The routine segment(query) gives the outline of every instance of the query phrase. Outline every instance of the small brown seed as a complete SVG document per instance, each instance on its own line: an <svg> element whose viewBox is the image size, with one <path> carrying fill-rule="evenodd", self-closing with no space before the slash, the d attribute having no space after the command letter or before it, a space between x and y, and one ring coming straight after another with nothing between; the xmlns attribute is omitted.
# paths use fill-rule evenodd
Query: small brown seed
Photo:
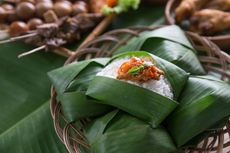
<svg viewBox="0 0 230 153"><path fill-rule="evenodd" d="M53 4L49 2L40 2L36 4L36 15L41 18L43 18L44 13L46 13L48 11L53 9Z"/></svg>
<svg viewBox="0 0 230 153"><path fill-rule="evenodd" d="M27 24L30 31L31 30L35 30L37 27L38 26L44 23L43 22L41 19L37 18L32 18L34 19L30 19Z"/></svg>
<svg viewBox="0 0 230 153"><path fill-rule="evenodd" d="M6 10L4 8L0 7L0 22L4 22L5 18L6 20L7 15L6 14Z"/></svg>
<svg viewBox="0 0 230 153"><path fill-rule="evenodd" d="M35 13L35 7L32 3L28 2L22 2L18 4L16 8L16 12L18 16L22 19L25 19L26 20L33 17Z"/></svg>
<svg viewBox="0 0 230 153"><path fill-rule="evenodd" d="M20 2L26 2L33 3L34 5L35 1L36 0L20 0Z"/></svg>
<svg viewBox="0 0 230 153"><path fill-rule="evenodd" d="M46 0L34 0L37 2L35 3L46 2Z"/></svg>
<svg viewBox="0 0 230 153"><path fill-rule="evenodd" d="M1 6L6 12L5 16L5 20L7 20L11 22L11 21L15 21L17 17L16 14L15 10L13 5L6 3L2 4Z"/></svg>
<svg viewBox="0 0 230 153"><path fill-rule="evenodd" d="M61 1L60 2L56 2L54 5L54 10L58 17L61 17L70 15L72 12L72 7L69 2Z"/></svg>
<svg viewBox="0 0 230 153"><path fill-rule="evenodd" d="M2 4L1 7L5 9L7 11L9 11L14 10L14 6L10 4L6 3Z"/></svg>
<svg viewBox="0 0 230 153"><path fill-rule="evenodd" d="M73 4L72 9L73 7L73 15L74 15L81 13L87 13L88 11L88 6L86 2L82 1L77 1L77 2Z"/></svg>
<svg viewBox="0 0 230 153"><path fill-rule="evenodd" d="M27 24L21 21L16 21L12 23L11 24L9 30L10 35L13 36L17 36L27 32L29 30Z"/></svg>
<svg viewBox="0 0 230 153"><path fill-rule="evenodd" d="M37 4L38 3L43 2L49 3L52 3L52 0L35 0Z"/></svg>

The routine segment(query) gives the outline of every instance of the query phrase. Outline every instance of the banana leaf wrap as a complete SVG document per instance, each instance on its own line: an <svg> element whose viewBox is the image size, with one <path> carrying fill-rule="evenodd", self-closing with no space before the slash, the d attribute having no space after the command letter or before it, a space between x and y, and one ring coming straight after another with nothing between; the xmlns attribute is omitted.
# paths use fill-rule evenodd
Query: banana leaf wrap
<svg viewBox="0 0 230 153"><path fill-rule="evenodd" d="M174 100L166 97L160 94L144 88L119 80L112 78L101 76L96 76L91 83L86 93L86 95L98 100L98 102L116 107L137 117L147 122L153 126L153 127L157 127L177 106L178 104L175 100L176 100L188 79L188 74L184 71L171 63L150 54L142 51L143 52L130 52L121 54L114 57L112 59L110 62L113 62L114 60L126 57L144 57L153 58L157 64L157 66L165 72L165 76L170 84L171 84L172 90L174 94Z"/></svg>
<svg viewBox="0 0 230 153"><path fill-rule="evenodd" d="M153 128L144 122L140 120L121 111L116 110L111 112L104 116L95 120L91 123L85 128L85 134L90 146L91 151L95 153L153 153L168 153L173 152L177 150L172 140L166 130L162 127L157 128Z"/></svg>
<svg viewBox="0 0 230 153"><path fill-rule="evenodd" d="M90 98L85 95L86 89L87 91L88 86L92 79L103 67L108 61L108 59L106 58L102 58L98 59L95 59L83 61L77 63L73 63L69 65L63 67L52 71L48 73L49 76L57 92L57 98L61 103L63 112L69 121L72 122L77 120L81 118L95 116L103 114L111 110L113 108L109 106L97 103L96 104L96 100Z"/></svg>
<svg viewBox="0 0 230 153"><path fill-rule="evenodd" d="M196 52L182 30L178 27L174 25L170 26L168 26L151 31L144 32L138 37L131 39L128 43L128 44L123 46L117 50L114 54L117 54L133 50L144 50L168 61L171 62L186 71L194 75L201 75L205 74L205 72L203 68L196 55Z"/></svg>
<svg viewBox="0 0 230 153"><path fill-rule="evenodd" d="M49 72L48 71L48 75L51 81L55 88L57 93L62 93L66 91L66 89L71 82L78 76L80 72L84 70L85 68L90 67L89 65L91 64L96 65L99 69L103 67L109 60L109 58L97 58L99 59L94 59L77 62L74 62L70 64L60 68L53 70Z"/></svg>
<svg viewBox="0 0 230 153"><path fill-rule="evenodd" d="M177 145L177 146L181 146L185 145L191 140L203 133L220 128L220 125L224 125L224 121L230 116L230 86L226 83L220 80L213 78L209 76L191 76L189 80L181 95L179 100L180 104L179 106L167 119L166 125Z"/></svg>

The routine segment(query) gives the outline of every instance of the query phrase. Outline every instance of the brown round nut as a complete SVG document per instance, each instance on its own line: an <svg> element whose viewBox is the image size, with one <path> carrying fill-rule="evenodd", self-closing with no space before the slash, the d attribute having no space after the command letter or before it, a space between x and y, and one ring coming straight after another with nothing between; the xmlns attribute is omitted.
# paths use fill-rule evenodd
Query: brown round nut
<svg viewBox="0 0 230 153"><path fill-rule="evenodd" d="M0 7L0 22L4 22L5 18L6 20L7 15L6 14L6 10L4 8Z"/></svg>
<svg viewBox="0 0 230 153"><path fill-rule="evenodd" d="M28 2L22 2L18 4L16 8L16 12L19 18L20 17L21 19L25 19L26 20L33 17L35 13L35 7L32 3Z"/></svg>
<svg viewBox="0 0 230 153"><path fill-rule="evenodd" d="M27 32L29 30L27 24L21 21L16 21L12 23L11 24L9 28L9 32L11 36L17 36Z"/></svg>
<svg viewBox="0 0 230 153"><path fill-rule="evenodd" d="M6 14L8 15L17 13L15 11L15 6L12 4L8 3L5 3L1 4L0 8L1 7L5 10L6 10L7 13Z"/></svg>
<svg viewBox="0 0 230 153"><path fill-rule="evenodd" d="M77 1L77 2L73 4L72 9L73 7L73 15L74 15L81 13L87 13L88 11L88 6L86 2L82 1Z"/></svg>
<svg viewBox="0 0 230 153"><path fill-rule="evenodd" d="M59 1L61 2L56 2L54 5L54 10L58 17L61 17L70 15L72 12L72 7L70 3L63 1Z"/></svg>
<svg viewBox="0 0 230 153"><path fill-rule="evenodd" d="M13 19L16 17L14 7L13 5L7 3L3 3L1 6L6 12L5 16L4 14L6 20L10 21L8 20ZM2 15L0 10L0 17Z"/></svg>
<svg viewBox="0 0 230 153"><path fill-rule="evenodd" d="M44 2L48 3L52 3L52 0L36 0L36 3Z"/></svg>
<svg viewBox="0 0 230 153"><path fill-rule="evenodd" d="M29 2L34 4L35 2L35 0L20 0L20 2Z"/></svg>
<svg viewBox="0 0 230 153"><path fill-rule="evenodd" d="M44 12L45 14L48 10L52 10L53 8L53 4L49 2L40 2L36 4L36 15L41 18L43 18Z"/></svg>
<svg viewBox="0 0 230 153"><path fill-rule="evenodd" d="M9 11L14 10L14 6L10 4L6 3L2 4L1 7L7 11Z"/></svg>
<svg viewBox="0 0 230 153"><path fill-rule="evenodd" d="M34 30L38 28L36 27L40 25L44 23L43 22L41 19L37 18L32 18L34 19L30 19L27 24L29 29L30 30Z"/></svg>
<svg viewBox="0 0 230 153"><path fill-rule="evenodd" d="M55 0L55 2L61 2L69 4L67 5L72 5L72 2L68 0ZM76 1L77 0L75 0L75 1Z"/></svg>

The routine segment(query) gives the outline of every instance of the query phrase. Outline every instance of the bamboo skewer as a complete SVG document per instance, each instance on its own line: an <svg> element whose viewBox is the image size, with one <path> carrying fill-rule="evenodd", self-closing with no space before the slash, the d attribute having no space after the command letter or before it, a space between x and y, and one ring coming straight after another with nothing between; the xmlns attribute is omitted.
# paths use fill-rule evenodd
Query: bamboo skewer
<svg viewBox="0 0 230 153"><path fill-rule="evenodd" d="M24 53L23 53L19 55L18 54L18 58L20 58L31 54L42 50L46 48L46 46L44 45L39 47Z"/></svg>
<svg viewBox="0 0 230 153"><path fill-rule="evenodd" d="M52 51L55 53L61 56L69 58L67 57L69 57L73 55L74 53L74 52L69 50L69 49L62 47L60 47Z"/></svg>
<svg viewBox="0 0 230 153"><path fill-rule="evenodd" d="M113 19L116 15L115 13L112 14L104 18L99 24L91 33L83 42L79 47L77 50L81 49L83 47L89 42L99 35L103 33L104 31L112 21Z"/></svg>
<svg viewBox="0 0 230 153"><path fill-rule="evenodd" d="M82 48L89 42L91 41L96 37L104 32L104 31L112 21L113 19L116 15L117 14L112 14L108 16L103 19L91 33L89 36L88 34L88 36L77 49L73 55L78 55L75 53L81 50L81 48ZM71 57L67 59L66 63L70 62L71 61L75 58L75 56L71 56ZM91 56L90 54L89 56Z"/></svg>
<svg viewBox="0 0 230 153"><path fill-rule="evenodd" d="M38 34L36 33L32 33L28 34L20 36L9 38L10 39L0 41L0 44L2 44L16 41L27 38L32 37Z"/></svg>
<svg viewBox="0 0 230 153"><path fill-rule="evenodd" d="M59 47L59 48L53 50L52 52L54 52L56 54L67 58L73 55L74 52L73 52L68 49L63 47ZM27 52L23 53L19 55L18 54L18 58L20 58L34 53L42 50L46 48L46 45L43 45L43 46L36 48Z"/></svg>

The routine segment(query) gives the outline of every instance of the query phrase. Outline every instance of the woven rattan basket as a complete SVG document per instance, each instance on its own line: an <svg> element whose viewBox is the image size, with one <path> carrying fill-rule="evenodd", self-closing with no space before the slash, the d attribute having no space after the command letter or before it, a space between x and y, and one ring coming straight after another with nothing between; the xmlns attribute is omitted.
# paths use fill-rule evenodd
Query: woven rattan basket
<svg viewBox="0 0 230 153"><path fill-rule="evenodd" d="M97 38L85 45L78 49L75 54L68 58L65 64L68 64L81 59L88 59L96 57L106 57L110 56L117 48L125 44L129 40L134 37L137 37L141 32L145 31L154 30L160 27L133 27L135 28L120 29L109 32ZM230 75L227 71L230 67L230 56L224 52L223 52L213 43L207 39L199 36L193 33L186 33L188 38L190 39L193 44L194 48L197 49L200 61L207 72L214 72L220 75L222 79L226 81L230 84ZM56 101L56 92L53 86L51 92L51 101L50 106L56 132L60 139L66 147L70 153L81 153L79 147L84 147L90 150L90 146L86 143L82 129L76 128L73 123L68 122L65 117L62 113L62 107L60 102ZM225 127L213 132L196 147L198 148L187 148L184 152L199 153L207 153L211 152L222 153L230 153L230 120ZM88 121L88 119L83 119L80 121L84 126L84 123Z"/></svg>

